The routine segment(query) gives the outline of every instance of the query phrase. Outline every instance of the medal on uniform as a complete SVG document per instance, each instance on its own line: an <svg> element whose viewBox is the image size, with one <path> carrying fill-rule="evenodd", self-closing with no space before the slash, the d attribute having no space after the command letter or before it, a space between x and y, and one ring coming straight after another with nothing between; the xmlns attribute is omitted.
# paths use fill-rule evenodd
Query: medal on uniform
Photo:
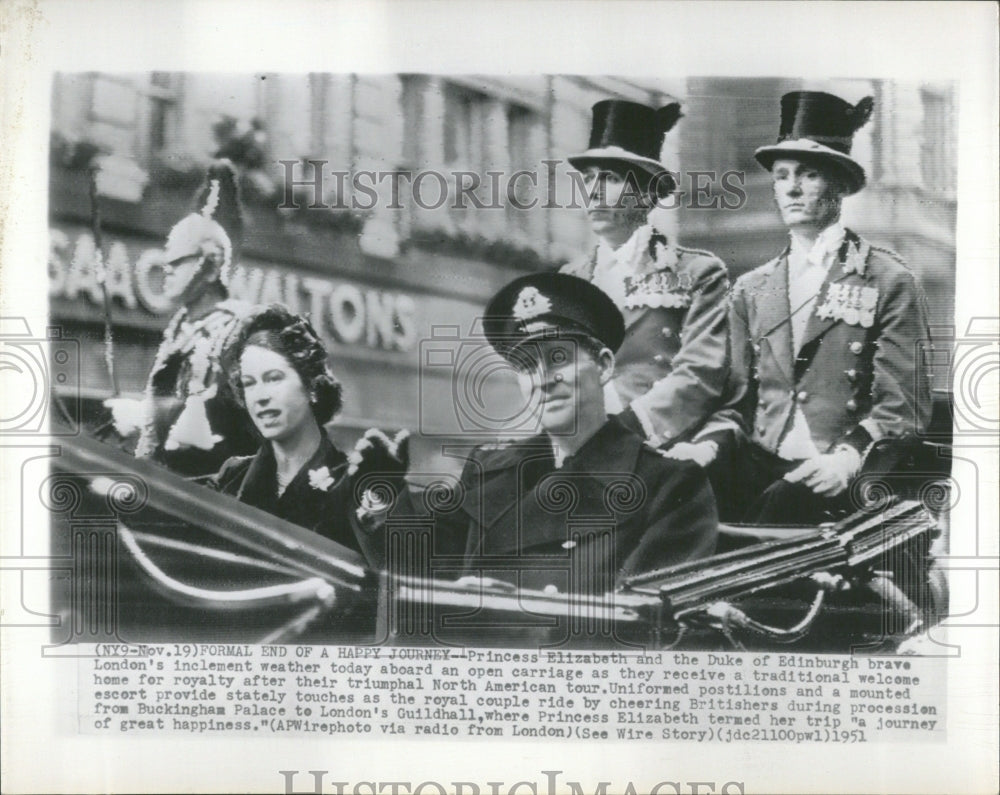
<svg viewBox="0 0 1000 795"><path fill-rule="evenodd" d="M859 248L856 243L849 244L843 267L843 274L855 273L863 277L866 269L866 260L861 255Z"/></svg>
<svg viewBox="0 0 1000 795"><path fill-rule="evenodd" d="M842 290L843 285L834 283L830 283L827 289L827 293L824 302L816 307L816 315L820 318L825 320L832 319L840 319L843 315L843 306L844 298Z"/></svg>
<svg viewBox="0 0 1000 795"><path fill-rule="evenodd" d="M639 289L639 283L634 277L628 276L623 279L624 291L624 305L626 308L633 309L640 305L637 293Z"/></svg>
<svg viewBox="0 0 1000 795"><path fill-rule="evenodd" d="M689 287L691 280L687 274L683 274L679 277L671 271L664 270L637 277L629 276L624 278L625 307L632 310L640 307L661 308L681 308L689 306L691 302Z"/></svg>
<svg viewBox="0 0 1000 795"><path fill-rule="evenodd" d="M878 299L878 289L873 287L862 287L860 290L859 300L860 310L860 323L862 327L869 328L873 325Z"/></svg>
<svg viewBox="0 0 1000 795"><path fill-rule="evenodd" d="M859 296L859 288L856 286L852 286L847 289L844 304L842 317L844 321L850 325L858 325L860 318L859 307L860 303Z"/></svg>
<svg viewBox="0 0 1000 795"><path fill-rule="evenodd" d="M854 285L831 283L828 287L824 302L816 307L816 315L822 319L841 320L847 324L869 328L874 324L875 311L877 306L878 294L877 288Z"/></svg>

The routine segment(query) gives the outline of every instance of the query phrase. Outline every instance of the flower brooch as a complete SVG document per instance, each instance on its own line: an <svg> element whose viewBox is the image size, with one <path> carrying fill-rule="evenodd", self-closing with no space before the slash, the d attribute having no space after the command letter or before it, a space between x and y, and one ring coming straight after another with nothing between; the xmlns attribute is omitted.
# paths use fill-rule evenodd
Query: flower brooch
<svg viewBox="0 0 1000 795"><path fill-rule="evenodd" d="M309 485L313 488L326 492L335 481L331 475L328 467L324 466L317 469L308 471Z"/></svg>

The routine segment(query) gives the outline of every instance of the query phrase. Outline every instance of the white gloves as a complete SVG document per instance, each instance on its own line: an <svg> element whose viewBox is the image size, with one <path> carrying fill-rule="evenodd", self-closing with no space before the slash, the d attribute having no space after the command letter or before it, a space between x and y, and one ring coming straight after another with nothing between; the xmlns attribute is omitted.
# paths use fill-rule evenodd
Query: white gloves
<svg viewBox="0 0 1000 795"><path fill-rule="evenodd" d="M359 481L371 474L377 474L385 476L405 475L409 465L409 430L400 430L392 440L383 431L373 428L368 430L356 444L354 449L348 456L348 475Z"/></svg>
<svg viewBox="0 0 1000 795"><path fill-rule="evenodd" d="M827 497L834 497L843 492L860 470L862 462L861 454L854 448L847 444L841 445L831 452L808 459L783 477L786 481L794 483L803 483L815 493Z"/></svg>
<svg viewBox="0 0 1000 795"><path fill-rule="evenodd" d="M664 452L665 457L680 460L693 461L702 467L706 467L713 462L718 452L718 444L713 441L703 441L694 443L682 442L675 444Z"/></svg>
<svg viewBox="0 0 1000 795"><path fill-rule="evenodd" d="M354 483L363 486L370 476L392 479L405 477L409 464L409 430L400 430L392 440L382 431L374 428L368 430L356 444L354 449L348 456L349 465L347 473ZM361 495L356 515L363 528L370 532L383 526L397 497L385 483L372 483Z"/></svg>
<svg viewBox="0 0 1000 795"><path fill-rule="evenodd" d="M128 436L136 431L144 424L146 417L146 403L142 401L126 398L109 398L102 404L111 411L115 430L123 437Z"/></svg>
<svg viewBox="0 0 1000 795"><path fill-rule="evenodd" d="M174 450L183 447L192 447L206 451L210 450L224 438L220 435L212 433L205 406L206 401L215 396L218 385L214 384L209 388L198 394L191 395L187 398L184 408L172 427L164 444L164 450Z"/></svg>

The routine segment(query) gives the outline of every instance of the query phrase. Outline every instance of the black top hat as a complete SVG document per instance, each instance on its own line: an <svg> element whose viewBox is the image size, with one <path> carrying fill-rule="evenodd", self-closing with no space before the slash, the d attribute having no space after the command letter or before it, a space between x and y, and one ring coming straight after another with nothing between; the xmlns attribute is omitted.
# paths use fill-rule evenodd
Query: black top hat
<svg viewBox="0 0 1000 795"><path fill-rule="evenodd" d="M653 176L667 173L659 157L665 134L672 129L681 116L680 103L673 103L657 109L638 103L622 100L603 100L592 106L593 118L588 148L585 152L568 157L568 161L575 168L581 170L589 165L610 163L633 168L637 167ZM676 187L673 179L668 175L660 178L670 184L662 186L669 192Z"/></svg>
<svg viewBox="0 0 1000 795"><path fill-rule="evenodd" d="M869 119L874 107L873 97L866 97L854 106L840 98L824 92L797 91L785 94L781 101L781 120L777 144L758 148L754 155L764 168L770 169L775 160L785 157L804 156L837 165L847 177L849 193L855 193L864 186L866 179L864 169L850 154L854 135Z"/></svg>
<svg viewBox="0 0 1000 795"><path fill-rule="evenodd" d="M617 350L624 338L624 318L614 302L599 288L579 277L560 273L537 273L518 278L501 289L489 302L484 312L483 327L486 338L497 352L507 358L525 342L541 339L583 335L595 339L613 351Z"/></svg>

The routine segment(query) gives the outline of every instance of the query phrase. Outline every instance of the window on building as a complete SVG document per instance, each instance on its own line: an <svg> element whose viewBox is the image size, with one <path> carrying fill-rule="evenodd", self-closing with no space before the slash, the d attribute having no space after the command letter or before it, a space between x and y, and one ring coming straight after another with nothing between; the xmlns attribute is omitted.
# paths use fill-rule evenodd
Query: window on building
<svg viewBox="0 0 1000 795"><path fill-rule="evenodd" d="M505 190L503 197L506 203L508 229L517 237L538 241L545 237L545 214L538 210L539 198L545 188L546 176L541 172L541 161L544 151L544 129L543 120L537 112L522 106L512 105L507 108L507 142L509 157L508 179L521 171L530 172L535 177L521 176L511 184L509 190Z"/></svg>
<svg viewBox="0 0 1000 795"><path fill-rule="evenodd" d="M135 157L141 153L137 152L139 116L140 110L135 78L130 75L115 75L96 73L92 76L88 120L90 134L96 144L110 153L127 157Z"/></svg>
<svg viewBox="0 0 1000 795"><path fill-rule="evenodd" d="M152 158L175 142L178 131L178 98L180 77L177 73L154 72L140 75L95 73L91 76L90 99L87 116L89 134L95 142L111 154L132 159L145 168Z"/></svg>
<svg viewBox="0 0 1000 795"><path fill-rule="evenodd" d="M449 214L458 227L466 232L488 234L493 218L481 216L484 210L479 208L490 201L490 189L486 183L487 171L491 170L487 137L489 133L491 100L488 95L458 85L444 84L444 113L443 152L452 194L449 203Z"/></svg>
<svg viewBox="0 0 1000 795"><path fill-rule="evenodd" d="M309 73L309 91L310 95L309 106L310 135L308 156L321 156L328 151L326 138L329 125L328 116L328 89L330 75L323 73Z"/></svg>
<svg viewBox="0 0 1000 795"><path fill-rule="evenodd" d="M177 133L177 100L179 77L176 73L160 72L152 72L147 90L150 106L148 140L150 155L154 155L169 146Z"/></svg>
<svg viewBox="0 0 1000 795"><path fill-rule="evenodd" d="M485 141L489 96L453 84L446 84L444 91L445 104L444 155L446 164L451 168L481 172L486 171Z"/></svg>
<svg viewBox="0 0 1000 795"><path fill-rule="evenodd" d="M921 174L924 187L930 190L952 193L956 190L956 153L954 135L954 111L952 93L946 90L922 89L921 96L923 113L921 127Z"/></svg>
<svg viewBox="0 0 1000 795"><path fill-rule="evenodd" d="M401 78L401 102L404 124L404 132L402 144L403 163L410 168L418 168L426 161L425 140L427 133L425 122L425 96L429 83L427 76L416 74L403 74Z"/></svg>
<svg viewBox="0 0 1000 795"><path fill-rule="evenodd" d="M452 217L463 229L496 237L509 237L524 243L545 243L545 216L536 210L518 209L538 196L538 189L530 177L523 176L510 188L515 201L508 201L508 182L512 174L521 171L537 172L544 153L544 121L540 113L508 96L496 96L461 85L444 84L444 101L443 153L446 167L453 172L472 172L481 179L480 186L474 190L467 189L474 178L467 176L451 177L456 194L464 189L464 195L458 203L466 206L451 210ZM470 200L475 195L485 207L473 207Z"/></svg>

